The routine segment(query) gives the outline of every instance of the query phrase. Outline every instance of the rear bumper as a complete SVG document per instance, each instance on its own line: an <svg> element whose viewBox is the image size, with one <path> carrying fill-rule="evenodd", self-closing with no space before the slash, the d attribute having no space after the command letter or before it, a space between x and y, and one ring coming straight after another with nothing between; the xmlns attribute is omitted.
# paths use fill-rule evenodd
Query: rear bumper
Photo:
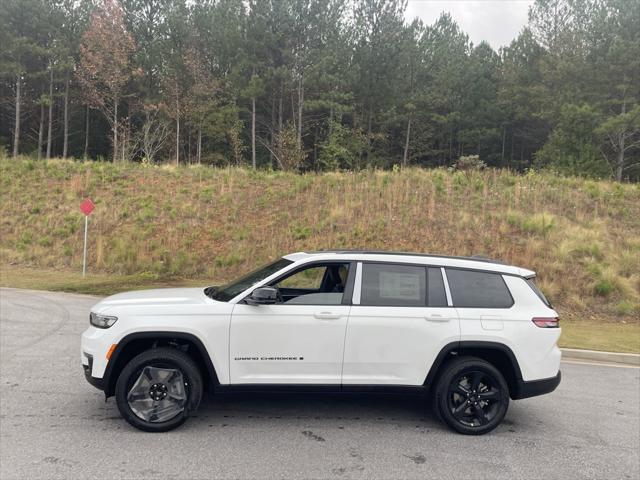
<svg viewBox="0 0 640 480"><path fill-rule="evenodd" d="M561 372L559 370L557 376L545 379L532 381L518 381L517 391L512 392L511 398L515 400L527 398L549 393L555 390L561 381Z"/></svg>

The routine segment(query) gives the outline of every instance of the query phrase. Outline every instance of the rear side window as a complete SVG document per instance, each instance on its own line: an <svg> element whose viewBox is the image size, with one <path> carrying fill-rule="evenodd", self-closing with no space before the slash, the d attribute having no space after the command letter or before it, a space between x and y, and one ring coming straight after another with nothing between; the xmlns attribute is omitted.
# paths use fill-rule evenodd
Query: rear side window
<svg viewBox="0 0 640 480"><path fill-rule="evenodd" d="M501 275L497 274L469 270L451 269L446 268L446 272L448 281L454 307L483 308L510 308L513 304L513 300L507 287Z"/></svg>
<svg viewBox="0 0 640 480"><path fill-rule="evenodd" d="M362 272L361 305L376 306L426 306L426 267L386 264L370 264L364 263Z"/></svg>
<svg viewBox="0 0 640 480"><path fill-rule="evenodd" d="M428 306L433 307L448 307L444 283L441 270L440 268L430 268L428 270Z"/></svg>

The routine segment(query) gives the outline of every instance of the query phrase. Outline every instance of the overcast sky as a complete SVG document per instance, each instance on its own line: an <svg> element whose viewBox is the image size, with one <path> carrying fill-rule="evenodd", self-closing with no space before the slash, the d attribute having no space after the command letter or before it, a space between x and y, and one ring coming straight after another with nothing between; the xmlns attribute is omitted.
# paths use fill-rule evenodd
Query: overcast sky
<svg viewBox="0 0 640 480"><path fill-rule="evenodd" d="M495 49L509 44L526 24L528 8L534 0L408 0L408 5L406 17L409 22L418 16L427 25L433 24L443 11L448 11L464 32L468 34L471 40L476 45L485 40Z"/></svg>

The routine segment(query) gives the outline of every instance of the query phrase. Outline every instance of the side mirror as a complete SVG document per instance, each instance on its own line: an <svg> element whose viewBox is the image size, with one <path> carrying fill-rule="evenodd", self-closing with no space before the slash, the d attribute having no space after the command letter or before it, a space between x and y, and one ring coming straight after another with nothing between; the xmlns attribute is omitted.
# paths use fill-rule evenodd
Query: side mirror
<svg viewBox="0 0 640 480"><path fill-rule="evenodd" d="M247 304L252 305L276 304L278 296L278 290L274 287L266 286L264 287L260 287L255 289L246 299Z"/></svg>

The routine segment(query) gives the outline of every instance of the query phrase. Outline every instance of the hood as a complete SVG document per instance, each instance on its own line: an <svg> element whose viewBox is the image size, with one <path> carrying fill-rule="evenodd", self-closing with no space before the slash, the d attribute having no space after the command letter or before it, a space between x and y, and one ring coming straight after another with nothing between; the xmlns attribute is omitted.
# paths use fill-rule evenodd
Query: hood
<svg viewBox="0 0 640 480"><path fill-rule="evenodd" d="M107 309L118 307L149 305L186 305L209 304L215 301L204 295L204 288L185 288L163 289L155 289L134 291L121 293L107 297L93 307L92 311L99 313Z"/></svg>

